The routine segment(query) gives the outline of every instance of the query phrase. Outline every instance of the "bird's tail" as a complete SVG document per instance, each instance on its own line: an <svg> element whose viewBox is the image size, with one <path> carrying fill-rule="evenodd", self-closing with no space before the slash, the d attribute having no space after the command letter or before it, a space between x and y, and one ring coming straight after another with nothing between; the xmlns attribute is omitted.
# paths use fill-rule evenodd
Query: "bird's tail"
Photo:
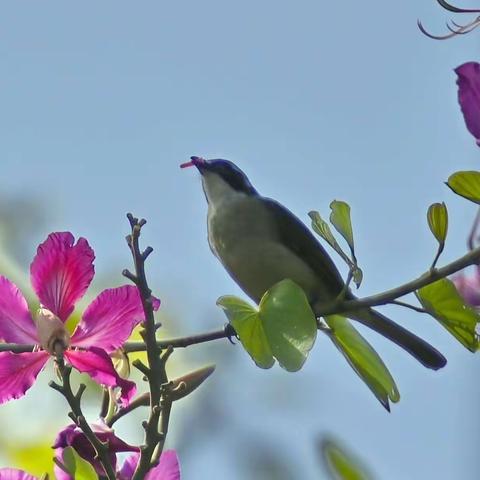
<svg viewBox="0 0 480 480"><path fill-rule="evenodd" d="M425 341L380 313L370 308L364 308L354 312L347 312L349 317L367 326L395 343L409 353L426 367L437 370L445 366L447 362L446 358L437 350Z"/></svg>

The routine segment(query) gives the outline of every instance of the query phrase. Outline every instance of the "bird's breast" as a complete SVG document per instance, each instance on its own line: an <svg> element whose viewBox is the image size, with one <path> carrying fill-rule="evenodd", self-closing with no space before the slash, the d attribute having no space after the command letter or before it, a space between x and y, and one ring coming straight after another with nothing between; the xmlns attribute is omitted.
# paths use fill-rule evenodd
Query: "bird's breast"
<svg viewBox="0 0 480 480"><path fill-rule="evenodd" d="M266 291L276 283L286 278L290 278L302 287L308 295L313 298L317 285L317 279L311 267L281 242L277 234L277 226L268 211L257 197L245 197L231 199L216 207L209 206L208 223L208 236L211 249L222 263L231 276L245 292L254 300L258 302Z"/></svg>

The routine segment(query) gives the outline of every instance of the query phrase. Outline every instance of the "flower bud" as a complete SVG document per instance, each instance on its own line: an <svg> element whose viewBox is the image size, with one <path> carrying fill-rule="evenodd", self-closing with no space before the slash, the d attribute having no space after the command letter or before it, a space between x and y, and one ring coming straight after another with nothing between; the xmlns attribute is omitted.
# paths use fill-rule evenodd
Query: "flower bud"
<svg viewBox="0 0 480 480"><path fill-rule="evenodd" d="M197 388L213 373L215 369L215 365L208 365L208 366L198 369L173 380L172 383L172 389L170 395L171 400L175 401L180 399L188 395Z"/></svg>

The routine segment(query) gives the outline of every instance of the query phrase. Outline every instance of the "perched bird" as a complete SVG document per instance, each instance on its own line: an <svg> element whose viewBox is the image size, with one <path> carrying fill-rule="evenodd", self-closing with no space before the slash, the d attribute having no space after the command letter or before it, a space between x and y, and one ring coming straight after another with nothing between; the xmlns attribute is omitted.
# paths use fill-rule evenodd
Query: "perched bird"
<svg viewBox="0 0 480 480"><path fill-rule="evenodd" d="M253 186L246 175L232 162L220 159L207 160L193 155L190 162L182 164L182 168L195 166L201 174L203 188L208 205L208 240L211 249L233 279L249 297L258 304L264 293L276 283L288 277L304 289L314 313L319 312L322 304L335 300L345 287L345 283L331 258L310 230L291 212L277 201L261 196ZM345 315L364 324L400 346L428 368L439 369L447 363L445 357L428 343L373 309L364 307L354 311L347 311ZM355 299L349 290L346 295L346 299Z"/></svg>

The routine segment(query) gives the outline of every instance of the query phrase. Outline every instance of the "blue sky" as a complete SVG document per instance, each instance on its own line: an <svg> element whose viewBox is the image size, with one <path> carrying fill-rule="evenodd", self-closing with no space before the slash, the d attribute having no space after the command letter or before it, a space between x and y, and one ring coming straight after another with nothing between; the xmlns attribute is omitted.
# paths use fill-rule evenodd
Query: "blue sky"
<svg viewBox="0 0 480 480"><path fill-rule="evenodd" d="M209 251L206 239L206 207L197 174L177 167L192 155L232 159L246 172L260 193L279 199L306 221L311 208L327 214L330 200L341 199L351 203L358 257L366 277L359 294L371 294L411 279L428 268L436 247L426 225L425 213L430 202L447 201L452 227L443 261L454 259L465 252L465 239L476 208L451 194L442 182L455 170L478 168L478 149L466 130L457 105L454 66L479 58L477 33L441 43L424 38L415 26L417 17L435 32L444 32L447 16L434 1L390 3L380 2L246 1L120 2L113 1L69 3L47 0L35 3L9 2L3 6L0 33L0 192L10 198L27 196L47 211L44 228L27 240L23 257L25 271L37 245L51 230L70 230L89 239L97 254L96 266L100 276L120 272L130 261L124 242L127 210L149 219L144 239L156 249L148 267L173 333L191 333L221 326L225 320L214 301L222 294L241 294ZM221 354L235 357L212 378L225 409L229 411L227 426L212 432L182 460L186 478L244 479L235 462L247 438L254 437L293 461L303 478L320 478L312 444L316 435L331 431L364 459L382 479L473 478L477 469L479 377L479 360L458 345L433 320L396 308L383 311L430 340L448 357L449 365L437 374L421 368L405 354L372 333L364 332L384 357L398 383L403 398L388 416L325 339L321 337L304 369L293 376L279 370L259 371L239 348L225 346ZM219 350L206 345L198 355L214 363ZM20 404L7 410L23 416ZM181 423L188 409L173 419Z"/></svg>

